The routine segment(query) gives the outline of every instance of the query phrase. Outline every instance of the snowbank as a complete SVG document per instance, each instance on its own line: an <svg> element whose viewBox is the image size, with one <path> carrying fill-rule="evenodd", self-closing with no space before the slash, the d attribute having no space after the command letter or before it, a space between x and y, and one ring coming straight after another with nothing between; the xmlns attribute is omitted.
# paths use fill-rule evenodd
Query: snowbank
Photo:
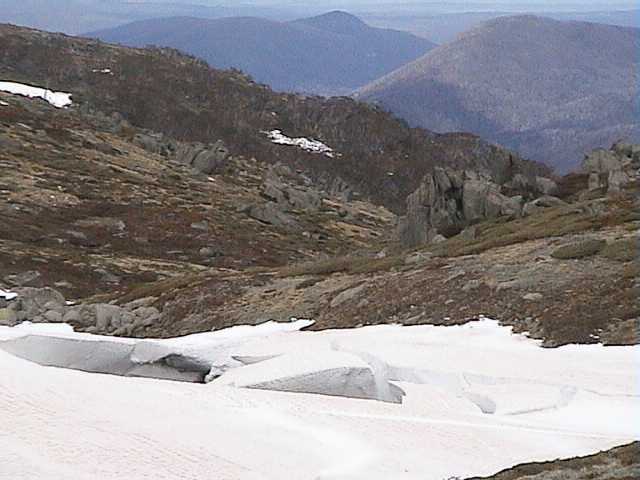
<svg viewBox="0 0 640 480"><path fill-rule="evenodd" d="M25 96L31 98L41 98L57 108L61 108L66 107L72 104L71 95L70 93L60 92L56 92L46 89L14 82L8 82L0 81L0 91L8 92L8 93Z"/></svg>
<svg viewBox="0 0 640 480"><path fill-rule="evenodd" d="M316 140L308 139L304 137L292 138L285 135L279 130L274 130L270 131L264 132L273 143L283 145L289 145L298 147L308 152L322 154L328 157L333 158L335 154L332 148L321 142Z"/></svg>
<svg viewBox="0 0 640 480"><path fill-rule="evenodd" d="M0 289L0 298L3 298L8 301L17 298L17 293L15 293L3 290L4 289Z"/></svg>
<svg viewBox="0 0 640 480"><path fill-rule="evenodd" d="M640 438L634 419L640 409L638 374L640 347L568 346L550 350L489 320L454 327L420 326L416 327L382 326L319 332L299 331L308 322L244 327L168 340L111 339L75 333L67 327L29 325L0 329L0 389L0 465L7 478L118 479L125 473L130 480L197 478L254 479L306 478L341 479L377 479L400 478L428 480L489 475L518 463L586 455ZM146 369L173 354L175 370L184 370L183 359L212 368L211 382L206 385L94 374L38 365L2 351L9 343L23 358L26 351L34 360L47 361L56 352L73 362L107 363L110 349L116 366L120 353L131 350L126 360ZM80 339L84 350L68 347ZM403 394L402 403L393 403L394 396Z"/></svg>

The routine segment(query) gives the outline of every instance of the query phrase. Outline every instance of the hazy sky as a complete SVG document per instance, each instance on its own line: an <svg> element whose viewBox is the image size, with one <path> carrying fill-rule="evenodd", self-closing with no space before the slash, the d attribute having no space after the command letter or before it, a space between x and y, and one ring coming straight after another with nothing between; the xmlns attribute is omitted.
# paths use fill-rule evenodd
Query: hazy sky
<svg viewBox="0 0 640 480"><path fill-rule="evenodd" d="M543 8L552 9L569 7L577 10L589 8L603 8L607 9L616 8L637 8L637 0L537 0L519 1L474 0L470 1L450 0L433 1L405 0L324 0L317 1L309 0L245 0L240 2L229 0L216 0L208 3L235 5L241 3L248 4L281 6L288 5L292 6L326 4L332 4L347 9L352 7L381 6L397 6L427 8L432 7L469 8L473 9L479 7L491 8L498 7L503 8L507 7L516 8ZM205 3L206 0L198 2L190 0L194 3Z"/></svg>

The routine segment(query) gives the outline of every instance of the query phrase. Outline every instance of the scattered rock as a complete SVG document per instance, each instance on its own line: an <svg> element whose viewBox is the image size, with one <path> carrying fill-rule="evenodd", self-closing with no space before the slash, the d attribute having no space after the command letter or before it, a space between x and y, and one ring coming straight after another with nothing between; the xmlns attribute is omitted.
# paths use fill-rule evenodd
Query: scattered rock
<svg viewBox="0 0 640 480"><path fill-rule="evenodd" d="M466 241L470 241L475 239L477 236L477 228L476 224L466 228L459 234L462 239Z"/></svg>
<svg viewBox="0 0 640 480"><path fill-rule="evenodd" d="M431 243L434 244L438 244L446 241L446 239L443 235L439 234L437 234L431 239Z"/></svg>
<svg viewBox="0 0 640 480"><path fill-rule="evenodd" d="M18 316L14 309L10 308L0 308L0 325L5 326L12 326L16 325L19 321Z"/></svg>
<svg viewBox="0 0 640 480"><path fill-rule="evenodd" d="M35 282L42 275L37 271L27 271L16 274L8 275L4 277L4 281L10 285L15 286L27 286Z"/></svg>
<svg viewBox="0 0 640 480"><path fill-rule="evenodd" d="M545 195L552 196L556 195L558 192L558 186L555 181L549 178L537 176L536 179L536 185L539 191Z"/></svg>
<svg viewBox="0 0 640 480"><path fill-rule="evenodd" d="M218 257L223 256L223 253L211 247L204 247L199 250L199 255L206 258Z"/></svg>
<svg viewBox="0 0 640 480"><path fill-rule="evenodd" d="M485 283L481 280L471 280L462 287L463 291L467 292L481 288L484 284Z"/></svg>
<svg viewBox="0 0 640 480"><path fill-rule="evenodd" d="M178 146L174 156L174 160L182 164L189 166L200 173L209 174L225 166L230 156L229 151L221 141L217 141L216 143L207 145L197 143L195 144L189 144L185 143Z"/></svg>
<svg viewBox="0 0 640 480"><path fill-rule="evenodd" d="M433 254L430 252L415 252L406 256L404 260L404 265L411 265L421 263L433 257Z"/></svg>
<svg viewBox="0 0 640 480"><path fill-rule="evenodd" d="M17 312L22 312L21 317L29 320L42 315L47 311L55 307L65 308L65 297L57 291L49 287L39 288L24 287L17 289L18 296L11 306Z"/></svg>
<svg viewBox="0 0 640 480"><path fill-rule="evenodd" d="M366 285L364 284L345 290L339 294L330 302L330 306L333 308L337 307L346 302L353 299L362 293L366 289Z"/></svg>
<svg viewBox="0 0 640 480"><path fill-rule="evenodd" d="M198 230L204 231L208 231L209 227L209 222L205 220L204 220L200 222L195 222L191 224L191 228Z"/></svg>
<svg viewBox="0 0 640 480"><path fill-rule="evenodd" d="M137 133L133 139L133 143L139 147L149 152L166 156L168 156L177 149L176 144L172 140L168 139L161 133Z"/></svg>
<svg viewBox="0 0 640 480"><path fill-rule="evenodd" d="M529 216L534 214L547 208L559 206L566 205L566 202L556 197L546 195L525 204L522 210L522 216Z"/></svg>
<svg viewBox="0 0 640 480"><path fill-rule="evenodd" d="M90 228L96 228L105 229L111 231L121 232L126 229L126 225L124 221L120 219L111 217L91 217L75 221L74 225L81 227Z"/></svg>
<svg viewBox="0 0 640 480"><path fill-rule="evenodd" d="M522 298L527 301L539 301L543 299L544 297L542 294L538 293L528 293L522 296Z"/></svg>
<svg viewBox="0 0 640 480"><path fill-rule="evenodd" d="M263 204L250 206L246 209L248 216L262 222L282 227L294 227L298 224L293 217L285 213L273 202L268 202Z"/></svg>
<svg viewBox="0 0 640 480"><path fill-rule="evenodd" d="M50 310L51 311L47 311L44 315L45 320L50 323L58 323L62 322L63 318L62 314L58 311Z"/></svg>
<svg viewBox="0 0 640 480"><path fill-rule="evenodd" d="M602 189L606 192L618 192L638 177L637 165L640 160L639 158L640 146L636 145L624 144L619 143L614 145L611 149L607 150L603 149L597 149L586 155L582 165L582 171L589 175L589 190L595 190Z"/></svg>
<svg viewBox="0 0 640 480"><path fill-rule="evenodd" d="M108 283L111 283L116 284L120 283L121 279L120 277L110 272L109 272L102 268L98 268L93 271L98 274L102 277L102 280Z"/></svg>

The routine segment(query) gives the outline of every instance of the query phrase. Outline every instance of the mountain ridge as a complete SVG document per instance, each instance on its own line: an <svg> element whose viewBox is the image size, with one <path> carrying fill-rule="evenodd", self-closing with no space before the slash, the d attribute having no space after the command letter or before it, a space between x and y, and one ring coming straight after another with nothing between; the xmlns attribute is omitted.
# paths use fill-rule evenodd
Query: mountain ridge
<svg viewBox="0 0 640 480"><path fill-rule="evenodd" d="M640 126L636 119L638 110L633 101L636 78L634 53L640 46L640 30L628 27L620 27L573 21L563 22L530 15L496 18L460 35L455 41L438 47L419 59L365 86L356 93L356 98L374 102L408 120L411 124L437 131L469 131L516 150L527 157L546 162L564 171L576 166L582 155L590 149L607 146L622 137L629 135L632 140L640 135Z"/></svg>
<svg viewBox="0 0 640 480"><path fill-rule="evenodd" d="M324 15L287 22L282 22L255 17L234 17L215 19L204 19L192 17L174 17L137 21L111 29L89 33L85 36L136 47L155 45L176 48L204 59L216 68L237 68L277 90L325 94L345 94L418 57L436 46L427 40L404 32L370 27L356 16L336 11Z"/></svg>
<svg viewBox="0 0 640 480"><path fill-rule="evenodd" d="M463 134L438 135L424 130L409 128L405 123L375 107L344 97L328 98L277 93L237 72L212 69L203 61L170 49L135 49L104 44L98 41L3 25L0 29L0 71L8 80L41 83L57 90L71 92L79 103L88 105L109 115L116 114L137 126L166 134L181 141L202 142L223 141L232 153L272 163L280 162L304 171L316 182L330 188L342 182L355 192L395 211L404 210L406 196L417 188L422 177L436 165L482 170L495 175L508 170L514 174L521 170L528 175L549 175L549 170L542 165L526 161L511 152L494 146L473 135ZM333 158L323 157L271 142L265 133L278 130L288 137L319 140L341 154ZM112 71L107 75L94 72L106 68Z"/></svg>

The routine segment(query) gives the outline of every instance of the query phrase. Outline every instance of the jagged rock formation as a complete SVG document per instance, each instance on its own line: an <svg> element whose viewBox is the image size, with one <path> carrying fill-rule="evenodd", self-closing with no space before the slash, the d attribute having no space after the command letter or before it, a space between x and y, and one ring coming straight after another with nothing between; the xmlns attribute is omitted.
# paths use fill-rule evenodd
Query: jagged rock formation
<svg viewBox="0 0 640 480"><path fill-rule="evenodd" d="M501 178L502 184L495 182L491 176L470 171L461 171L437 167L432 174L426 176L418 189L407 197L407 214L399 219L398 234L401 244L408 247L419 246L457 234L467 226L488 219L504 215L518 216L522 213L526 198L545 190L551 190L555 188L551 180L528 176L518 173L505 183L505 175L495 175ZM522 194L510 196L506 193L520 192Z"/></svg>
<svg viewBox="0 0 640 480"><path fill-rule="evenodd" d="M298 229L301 227L291 212L299 212L312 213L317 212L321 209L324 196L322 192L312 186L308 178L294 173L288 166L277 164L268 168L264 176L263 182L260 188L261 202L241 207L241 211L246 212L250 217L265 223L289 229Z"/></svg>
<svg viewBox="0 0 640 480"><path fill-rule="evenodd" d="M97 332L114 335L131 335L136 329L143 329L151 325L159 319L160 313L152 304L158 299L153 297L137 299L120 306L112 304L92 303L78 305L68 304L62 294L56 290L48 287L42 288L25 287L16 289L17 297L0 310L0 325L12 326L25 321L36 323L69 323L90 332Z"/></svg>
<svg viewBox="0 0 640 480"><path fill-rule="evenodd" d="M620 143L616 143L609 150L601 149L596 150L586 155L582 165L582 171L589 175L588 185L590 190L602 189L607 192L618 192L632 182L640 180L640 145L636 145Z"/></svg>
<svg viewBox="0 0 640 480"><path fill-rule="evenodd" d="M195 144L182 144L177 147L174 159L180 163L191 167L197 171L205 174L209 174L225 165L229 157L229 152L223 142L219 141L211 145Z"/></svg>
<svg viewBox="0 0 640 480"><path fill-rule="evenodd" d="M208 144L198 142L192 143L182 142L178 142L160 133L154 132L143 132L135 134L131 142L149 152L161 155L182 165L190 167L197 172L205 174L210 174L226 165L230 157L229 151L221 140Z"/></svg>

